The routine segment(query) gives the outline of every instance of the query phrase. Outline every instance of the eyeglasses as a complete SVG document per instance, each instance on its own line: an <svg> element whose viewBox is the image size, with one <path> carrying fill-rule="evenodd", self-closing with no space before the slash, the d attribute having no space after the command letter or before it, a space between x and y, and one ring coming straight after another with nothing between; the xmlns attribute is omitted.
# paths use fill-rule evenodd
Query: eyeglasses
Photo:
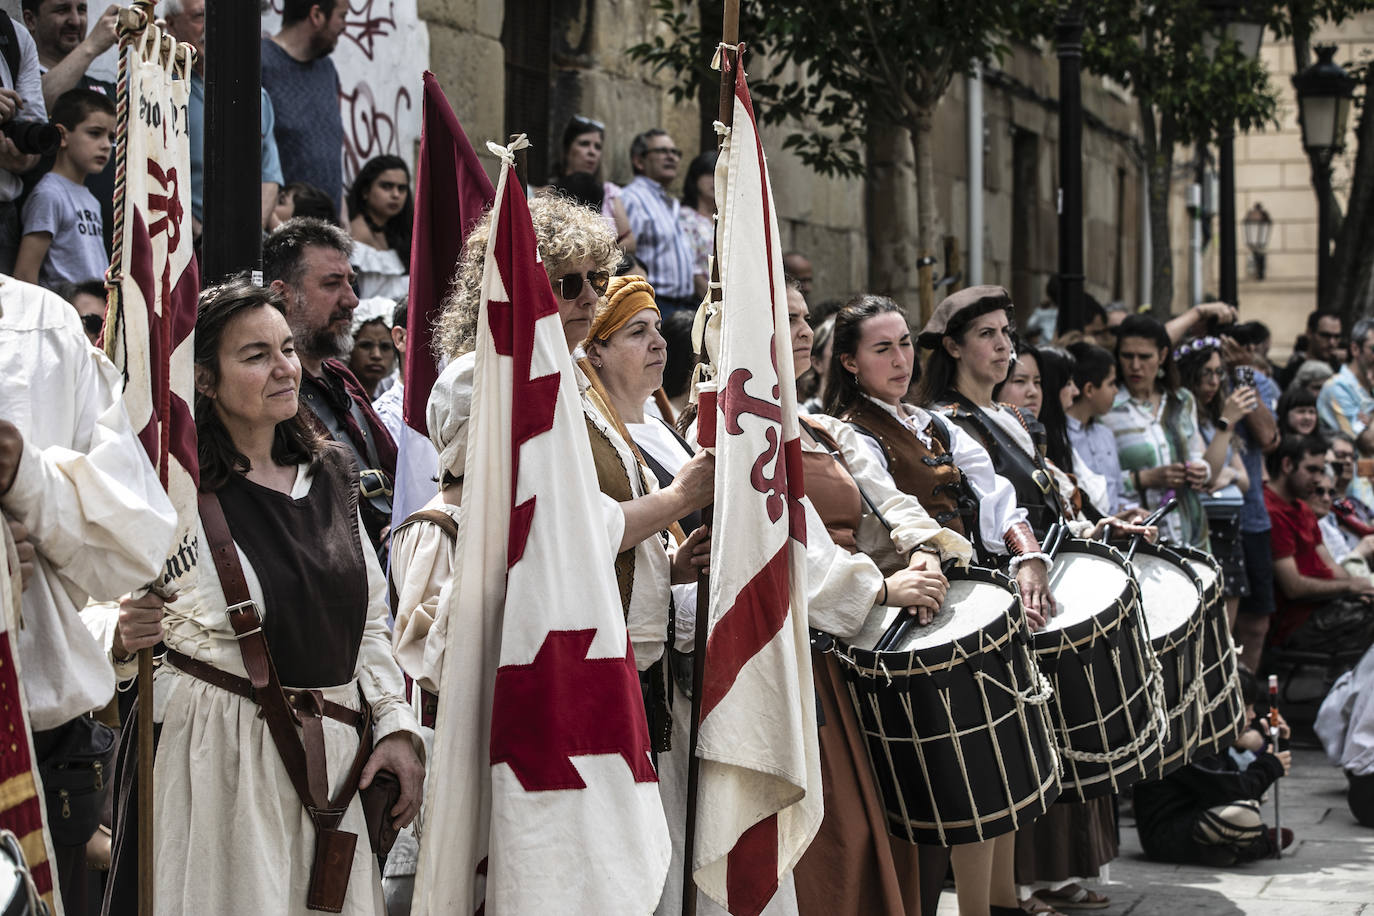
<svg viewBox="0 0 1374 916"><path fill-rule="evenodd" d="M81 316L81 322L86 333L91 336L97 336L102 332L104 324L104 316L96 314Z"/></svg>
<svg viewBox="0 0 1374 916"><path fill-rule="evenodd" d="M584 280L584 275L577 273L571 273L557 278L558 289L560 297L566 301L571 301L577 298L582 292ZM598 297L604 295L608 287L610 276L609 272L602 270L589 271L585 276L585 280Z"/></svg>
<svg viewBox="0 0 1374 916"><path fill-rule="evenodd" d="M1337 491L1333 488L1327 489L1329 488L1316 487L1313 492L1314 495L1320 497L1334 497Z"/></svg>
<svg viewBox="0 0 1374 916"><path fill-rule="evenodd" d="M646 150L646 154L661 154L670 155L676 158L681 158L683 155L683 151L675 147L667 148L651 148Z"/></svg>
<svg viewBox="0 0 1374 916"><path fill-rule="evenodd" d="M1225 370L1221 368L1209 369L1202 369L1199 374L1202 379L1214 379L1219 381L1225 378Z"/></svg>

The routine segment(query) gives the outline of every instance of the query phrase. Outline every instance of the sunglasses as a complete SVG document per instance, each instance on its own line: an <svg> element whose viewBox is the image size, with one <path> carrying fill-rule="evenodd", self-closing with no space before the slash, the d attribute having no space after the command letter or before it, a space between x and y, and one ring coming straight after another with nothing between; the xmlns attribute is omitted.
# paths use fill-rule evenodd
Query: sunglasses
<svg viewBox="0 0 1374 916"><path fill-rule="evenodd" d="M1330 489L1318 487L1313 492L1315 496L1321 497L1336 496L1336 491L1334 488Z"/></svg>
<svg viewBox="0 0 1374 916"><path fill-rule="evenodd" d="M584 275L579 273L570 273L557 278L558 289L560 297L566 301L571 301L577 298L582 292L584 281ZM603 296L607 290L610 278L609 272L602 270L589 271L585 276L585 280L598 297Z"/></svg>
<svg viewBox="0 0 1374 916"><path fill-rule="evenodd" d="M104 324L104 317L100 315L81 315L81 322L86 333L93 336L98 335L102 332Z"/></svg>

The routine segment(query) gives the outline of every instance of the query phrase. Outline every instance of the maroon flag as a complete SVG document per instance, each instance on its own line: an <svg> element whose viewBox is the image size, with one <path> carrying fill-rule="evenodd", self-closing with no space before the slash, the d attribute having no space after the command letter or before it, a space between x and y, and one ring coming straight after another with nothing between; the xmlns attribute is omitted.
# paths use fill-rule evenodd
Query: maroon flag
<svg viewBox="0 0 1374 916"><path fill-rule="evenodd" d="M438 373L431 345L433 325L442 308L462 246L471 227L495 198L495 191L434 75L426 70L424 78L422 135L417 163L407 322L407 350L404 374L404 418L407 426L427 436L426 404Z"/></svg>

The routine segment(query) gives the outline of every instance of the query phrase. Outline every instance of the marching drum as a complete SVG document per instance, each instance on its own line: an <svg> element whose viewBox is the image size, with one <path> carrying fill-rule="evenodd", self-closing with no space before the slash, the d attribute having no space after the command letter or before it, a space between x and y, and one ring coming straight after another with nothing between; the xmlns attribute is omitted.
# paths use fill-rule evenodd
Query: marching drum
<svg viewBox="0 0 1374 916"><path fill-rule="evenodd" d="M1204 613L1200 626L1201 650L1201 705L1196 755L1216 754L1227 747L1244 726L1245 710L1238 673L1238 658L1225 608L1222 571L1211 555L1190 547L1173 547L1198 577L1203 585Z"/></svg>
<svg viewBox="0 0 1374 916"><path fill-rule="evenodd" d="M878 607L858 636L835 647L859 719L892 834L919 843L950 845L974 842L1008 833L1040 816L1060 794L1059 769L1046 713L1048 686L1031 661L1019 598L1009 579L991 569L951 569L946 601L928 627L911 627L905 637L884 652L874 649L902 610Z"/></svg>
<svg viewBox="0 0 1374 916"><path fill-rule="evenodd" d="M1094 541L1065 539L1054 561L1049 584L1058 607L1056 615L1031 637L1034 657L1053 688L1050 715L1064 768L1064 796L1083 801L1119 792L1135 782L1156 774L1160 754L1159 675L1153 652L1142 626L1138 587L1123 556L1109 545Z"/></svg>
<svg viewBox="0 0 1374 916"><path fill-rule="evenodd" d="M1198 739L1202 701L1202 625L1204 617L1204 585L1195 570L1169 546L1141 543L1131 560L1141 592L1144 616L1152 646L1161 667L1164 703L1168 718L1168 727L1157 775L1162 777L1193 758Z"/></svg>

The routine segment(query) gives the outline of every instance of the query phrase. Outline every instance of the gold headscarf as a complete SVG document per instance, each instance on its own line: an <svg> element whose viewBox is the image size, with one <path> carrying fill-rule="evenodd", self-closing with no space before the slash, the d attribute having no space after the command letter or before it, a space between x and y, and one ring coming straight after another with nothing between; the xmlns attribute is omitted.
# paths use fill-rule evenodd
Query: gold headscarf
<svg viewBox="0 0 1374 916"><path fill-rule="evenodd" d="M628 275L611 278L605 295L598 304L587 340L607 340L639 312L649 308L659 314L659 310L654 298L654 289L643 276Z"/></svg>

